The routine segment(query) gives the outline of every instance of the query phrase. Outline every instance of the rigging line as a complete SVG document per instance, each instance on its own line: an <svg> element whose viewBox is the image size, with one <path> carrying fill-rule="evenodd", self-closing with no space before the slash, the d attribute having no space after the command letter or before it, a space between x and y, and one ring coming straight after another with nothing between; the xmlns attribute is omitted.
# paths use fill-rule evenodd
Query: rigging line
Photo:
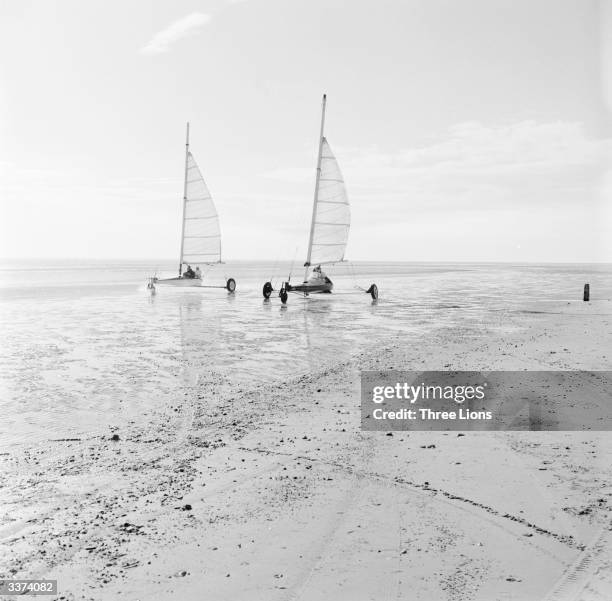
<svg viewBox="0 0 612 601"><path fill-rule="evenodd" d="M203 276L205 276L201 279L203 279L208 276L213 267L213 265L211 264L205 264L207 268L208 269L205 269Z"/></svg>
<svg viewBox="0 0 612 601"><path fill-rule="evenodd" d="M295 261L297 255L298 249L298 247L296 247L292 261L289 274L288 281L292 280L291 279L292 273L294 267Z"/></svg>
<svg viewBox="0 0 612 601"><path fill-rule="evenodd" d="M279 260L278 255L277 255L276 259L275 259L272 271L272 274L270 278L270 279L271 284L275 276L278 265Z"/></svg>
<svg viewBox="0 0 612 601"><path fill-rule="evenodd" d="M359 285L358 286L355 271L353 262L349 262L350 267L352 271L353 281L353 287L357 289L364 292L367 290Z"/></svg>

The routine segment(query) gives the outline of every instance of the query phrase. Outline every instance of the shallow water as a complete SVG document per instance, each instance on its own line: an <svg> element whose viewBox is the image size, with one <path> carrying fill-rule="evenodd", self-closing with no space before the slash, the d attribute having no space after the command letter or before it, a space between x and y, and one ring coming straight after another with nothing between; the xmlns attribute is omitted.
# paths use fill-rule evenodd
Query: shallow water
<svg viewBox="0 0 612 601"><path fill-rule="evenodd" d="M382 345L399 333L410 343L433 329L454 328L475 337L492 328L509 328L503 317L508 311L546 310L547 303L581 299L583 283L591 282L592 298L612 298L612 265L537 265L369 263L336 266L327 271L335 283L334 295L291 296L285 308L275 296L268 302L261 297L261 284L272 276L276 288L290 269L290 264L230 262L204 273L208 283L222 285L229 275L237 280L237 293L231 296L223 289L180 289L159 286L154 296L146 290L146 278L156 271L162 276L173 275L175 265L138 262L92 263L52 262L41 264L0 264L0 321L3 330L0 351L0 407L3 417L0 427L0 445L100 433L125 420L149 419L204 383L209 392L203 402L215 402L212 396L281 380L346 360L357 351ZM367 287L374 281L379 286L380 298L377 303L355 286ZM293 281L300 281L301 269L295 269Z"/></svg>

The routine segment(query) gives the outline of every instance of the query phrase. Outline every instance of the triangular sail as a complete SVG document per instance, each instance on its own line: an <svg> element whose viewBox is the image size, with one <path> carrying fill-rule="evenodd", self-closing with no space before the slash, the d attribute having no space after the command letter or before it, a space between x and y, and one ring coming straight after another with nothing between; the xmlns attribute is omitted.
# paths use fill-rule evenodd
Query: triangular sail
<svg viewBox="0 0 612 601"><path fill-rule="evenodd" d="M343 260L348 238L350 226L350 208L343 178L337 161L325 137L321 142L321 155L320 172L312 229L312 243L309 256L311 266L337 262Z"/></svg>
<svg viewBox="0 0 612 601"><path fill-rule="evenodd" d="M214 203L205 182L192 154L188 151L187 159L183 232L181 263L193 265L221 262L221 237L218 217Z"/></svg>

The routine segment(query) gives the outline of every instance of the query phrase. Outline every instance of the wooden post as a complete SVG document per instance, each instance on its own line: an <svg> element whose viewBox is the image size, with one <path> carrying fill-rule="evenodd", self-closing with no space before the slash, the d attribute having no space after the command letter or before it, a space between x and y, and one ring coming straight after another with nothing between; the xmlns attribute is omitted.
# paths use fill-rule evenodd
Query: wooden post
<svg viewBox="0 0 612 601"><path fill-rule="evenodd" d="M585 301L585 302L590 300L590 287L589 283L586 283L584 286L583 301Z"/></svg>

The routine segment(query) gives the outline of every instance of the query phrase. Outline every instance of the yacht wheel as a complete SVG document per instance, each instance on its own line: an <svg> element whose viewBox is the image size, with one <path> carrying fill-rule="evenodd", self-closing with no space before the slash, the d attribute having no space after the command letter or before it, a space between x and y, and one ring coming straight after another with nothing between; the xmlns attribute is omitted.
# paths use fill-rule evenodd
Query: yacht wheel
<svg viewBox="0 0 612 601"><path fill-rule="evenodd" d="M271 282L266 282L263 287L263 288L262 292L265 299L269 299L272 293L273 289Z"/></svg>
<svg viewBox="0 0 612 601"><path fill-rule="evenodd" d="M288 294L285 288L282 288L279 294L281 301L284 304L286 304L288 299Z"/></svg>
<svg viewBox="0 0 612 601"><path fill-rule="evenodd" d="M231 293L233 293L235 291L236 287L236 283L234 279L233 278L229 278L226 283L226 289Z"/></svg>
<svg viewBox="0 0 612 601"><path fill-rule="evenodd" d="M377 300L378 298L378 290L377 285L373 283L370 287L366 292L370 294L372 298L372 299Z"/></svg>

